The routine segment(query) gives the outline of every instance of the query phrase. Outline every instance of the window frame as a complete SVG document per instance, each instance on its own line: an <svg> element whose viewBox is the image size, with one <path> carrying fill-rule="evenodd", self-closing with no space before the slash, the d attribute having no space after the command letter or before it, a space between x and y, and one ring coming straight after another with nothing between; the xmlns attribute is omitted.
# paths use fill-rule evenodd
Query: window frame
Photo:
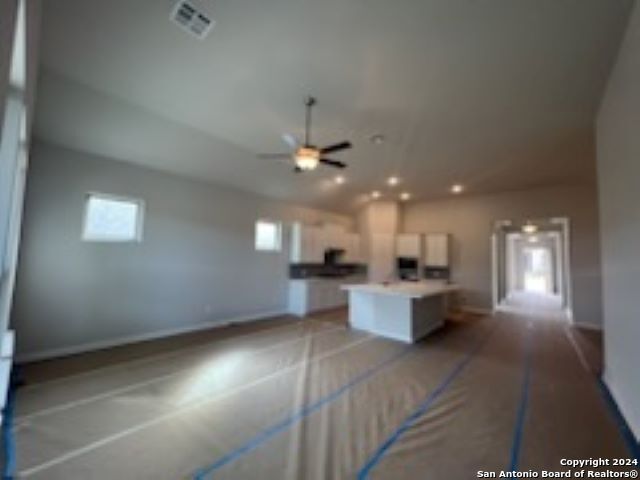
<svg viewBox="0 0 640 480"><path fill-rule="evenodd" d="M267 218L258 218L254 223L254 250L258 252L277 253L281 253L283 250L283 227L282 222L273 219ZM258 233L258 226L260 223L267 224L273 224L276 228L276 235L275 248L259 248L257 241Z"/></svg>
<svg viewBox="0 0 640 480"><path fill-rule="evenodd" d="M101 243L114 244L141 243L143 239L146 205L145 201L141 198L104 193L95 191L91 191L86 193L84 197L82 229L81 230L81 241L88 243ZM135 231L133 238L117 238L106 236L87 236L86 228L89 217L89 205L91 198L96 198L109 201L134 204L137 208Z"/></svg>

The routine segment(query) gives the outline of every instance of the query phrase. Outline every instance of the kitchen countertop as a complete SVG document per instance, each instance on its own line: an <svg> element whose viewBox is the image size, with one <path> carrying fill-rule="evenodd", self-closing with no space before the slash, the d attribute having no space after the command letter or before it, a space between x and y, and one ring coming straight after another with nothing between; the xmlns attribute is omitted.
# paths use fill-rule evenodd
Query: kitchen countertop
<svg viewBox="0 0 640 480"><path fill-rule="evenodd" d="M416 299L440 295L456 291L460 288L456 285L435 281L425 281L421 282L392 282L388 284L375 283L355 284L342 286L343 290L386 295Z"/></svg>
<svg viewBox="0 0 640 480"><path fill-rule="evenodd" d="M361 274L349 274L351 275L337 276L311 276L303 278L293 278L288 281L293 282L334 282L338 283L343 282L356 282L360 283L366 280L365 276Z"/></svg>

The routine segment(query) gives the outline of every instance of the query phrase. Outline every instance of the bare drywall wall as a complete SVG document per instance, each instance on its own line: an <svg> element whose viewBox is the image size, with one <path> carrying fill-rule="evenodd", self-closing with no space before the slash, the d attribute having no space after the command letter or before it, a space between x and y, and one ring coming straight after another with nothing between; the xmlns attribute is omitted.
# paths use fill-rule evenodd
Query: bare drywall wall
<svg viewBox="0 0 640 480"><path fill-rule="evenodd" d="M604 321L605 333L605 379L636 437L640 439L640 369L640 349L637 344L640 337L640 306L639 302L640 270L640 211L638 191L640 176L640 136L638 130L640 123L640 6L636 5L615 66L612 72L597 120L598 172L602 225L601 232L603 271Z"/></svg>
<svg viewBox="0 0 640 480"><path fill-rule="evenodd" d="M523 220L529 218L568 217L570 221L571 251L571 269L574 304L574 317L577 322L597 327L601 324L601 297L597 197L595 184L551 187L501 193L490 195L457 197L439 201L405 205L402 228L404 232L444 232L452 234L452 279L462 286L462 303L472 307L486 309L492 307L491 250L491 235L494 222L498 220Z"/></svg>
<svg viewBox="0 0 640 480"><path fill-rule="evenodd" d="M257 252L254 248L254 223L259 218L275 219L287 223L297 220L313 223L327 221L353 226L351 219L344 216L293 206L254 195L37 142L32 151L16 296L12 322L17 331L19 352L22 357L135 337L146 337L158 332L178 331L221 320L257 316L285 310L288 276L288 253ZM103 244L81 242L81 233L85 197L88 192L101 192L143 199L146 205L143 243Z"/></svg>

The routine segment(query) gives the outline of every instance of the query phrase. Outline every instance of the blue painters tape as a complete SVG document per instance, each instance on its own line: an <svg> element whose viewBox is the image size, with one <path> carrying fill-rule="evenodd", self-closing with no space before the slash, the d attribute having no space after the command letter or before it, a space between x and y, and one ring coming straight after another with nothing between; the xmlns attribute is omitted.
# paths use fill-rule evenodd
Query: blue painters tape
<svg viewBox="0 0 640 480"><path fill-rule="evenodd" d="M533 343L532 336L532 323L529 323L529 332L527 338L526 353L521 397L515 424L511 451L509 471L517 471L519 466L520 455L526 417L528 407L530 384L532 361L532 347Z"/></svg>
<svg viewBox="0 0 640 480"><path fill-rule="evenodd" d="M620 433L631 456L640 462L640 445L619 408L614 398L604 380L589 366L581 349L573 336L571 329L567 328L565 332L579 359L585 368L595 379L601 394L613 418L616 423Z"/></svg>
<svg viewBox="0 0 640 480"><path fill-rule="evenodd" d="M636 439L632 431L621 412L615 400L606 384L601 377L597 377L597 382L601 393L607 405L609 410L617 425L621 435L631 456L640 462L640 444Z"/></svg>
<svg viewBox="0 0 640 480"><path fill-rule="evenodd" d="M258 448L273 437L286 430L292 426L340 397L357 385L369 379L386 367L399 360L415 349L411 346L409 346L360 374L350 381L331 393L314 402L303 407L288 417L262 431L246 443L236 449L221 457L213 463L198 470L194 476L194 480L203 480L210 477L214 472L227 465L237 460L246 454Z"/></svg>
<svg viewBox="0 0 640 480"><path fill-rule="evenodd" d="M456 366L444 379L428 397L415 409L413 413L406 418L397 430L390 435L379 447L376 451L365 463L358 472L357 480L366 480L371 472L380 461L389 449L419 418L427 412L439 397L449 386L453 381L466 367L486 343L498 327L494 327Z"/></svg>
<svg viewBox="0 0 640 480"><path fill-rule="evenodd" d="M15 447L13 432L15 405L15 394L14 387L11 386L8 393L6 404L3 411L2 440L2 449L4 462L2 468L2 476L3 480L12 480L15 475L16 462Z"/></svg>

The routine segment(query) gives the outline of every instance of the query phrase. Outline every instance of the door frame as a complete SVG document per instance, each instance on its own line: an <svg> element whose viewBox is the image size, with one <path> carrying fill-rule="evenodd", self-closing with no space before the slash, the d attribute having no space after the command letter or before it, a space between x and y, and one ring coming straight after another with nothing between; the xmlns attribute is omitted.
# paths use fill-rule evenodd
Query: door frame
<svg viewBox="0 0 640 480"><path fill-rule="evenodd" d="M507 255L506 240L507 234L518 226L523 224L530 220L499 220L494 222L492 226L491 243L492 309L494 313L500 310L501 303L504 299L506 294L506 259ZM544 222L558 227L559 246L558 251L560 258L558 263L561 268L560 277L562 306L566 317L570 322L574 323L573 309L571 259L570 254L571 250L570 221L569 217L547 217L536 221Z"/></svg>

